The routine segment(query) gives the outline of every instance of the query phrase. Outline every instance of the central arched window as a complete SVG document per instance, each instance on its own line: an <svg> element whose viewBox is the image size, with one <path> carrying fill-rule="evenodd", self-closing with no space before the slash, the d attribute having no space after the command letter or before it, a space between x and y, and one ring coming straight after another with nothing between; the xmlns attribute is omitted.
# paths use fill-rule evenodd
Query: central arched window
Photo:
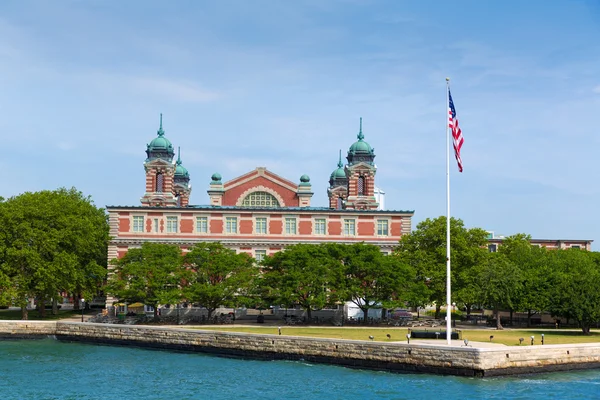
<svg viewBox="0 0 600 400"><path fill-rule="evenodd" d="M242 207L280 207L278 200L274 196L267 192L257 191L250 194L246 196L242 202Z"/></svg>

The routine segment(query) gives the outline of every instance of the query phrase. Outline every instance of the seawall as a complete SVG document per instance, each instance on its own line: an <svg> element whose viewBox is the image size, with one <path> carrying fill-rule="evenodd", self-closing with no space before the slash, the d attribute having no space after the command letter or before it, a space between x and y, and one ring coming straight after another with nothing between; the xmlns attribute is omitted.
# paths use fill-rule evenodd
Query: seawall
<svg viewBox="0 0 600 400"><path fill-rule="evenodd" d="M239 333L209 331L147 326L98 324L90 323L43 321L0 321L0 338L34 338L55 336L58 340L197 352L233 357L239 357L269 360L303 360L311 362L334 364L348 367L405 372L416 372L470 376L490 376L591 368L600 368L600 343L582 344L486 348L390 343Z"/></svg>

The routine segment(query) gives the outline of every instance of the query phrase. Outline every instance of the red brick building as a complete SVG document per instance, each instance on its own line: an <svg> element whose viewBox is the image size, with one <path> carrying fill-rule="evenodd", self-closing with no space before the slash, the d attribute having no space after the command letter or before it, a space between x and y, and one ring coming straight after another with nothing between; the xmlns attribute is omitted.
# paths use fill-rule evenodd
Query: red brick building
<svg viewBox="0 0 600 400"><path fill-rule="evenodd" d="M208 189L208 205L193 205L189 203L191 194L190 177L179 156L174 164L174 148L165 135L161 121L157 136L147 146L144 166L146 174L145 191L138 206L108 206L111 239L108 251L109 260L123 256L129 248L136 247L147 241L178 244L184 249L200 242L217 241L240 252L246 252L259 260L291 244L334 242L342 243L365 242L379 246L386 253L390 253L402 235L410 232L413 211L400 211L380 210L375 195L375 179L376 171L374 149L363 139L362 122L356 141L348 150L346 166L342 163L341 154L337 169L330 175L328 191L329 207L312 207L311 202L313 194L310 178L304 174L297 182L286 179L262 166L223 183L220 173L213 174Z"/></svg>

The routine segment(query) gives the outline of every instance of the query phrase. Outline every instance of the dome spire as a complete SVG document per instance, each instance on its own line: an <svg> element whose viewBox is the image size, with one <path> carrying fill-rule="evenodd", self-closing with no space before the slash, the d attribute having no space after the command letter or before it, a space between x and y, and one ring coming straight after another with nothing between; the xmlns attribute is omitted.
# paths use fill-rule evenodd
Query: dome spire
<svg viewBox="0 0 600 400"><path fill-rule="evenodd" d="M176 162L176 165L180 165L182 164L180 156L180 148L178 145L178 158Z"/></svg>
<svg viewBox="0 0 600 400"><path fill-rule="evenodd" d="M360 123L359 134L358 132L357 139L358 137L359 141L362 141L364 138L364 136L362 132L362 117L360 117Z"/></svg>
<svg viewBox="0 0 600 400"><path fill-rule="evenodd" d="M338 165L337 163L338 168L342 168L343 167L342 158L342 151L340 148L339 153L339 158Z"/></svg>
<svg viewBox="0 0 600 400"><path fill-rule="evenodd" d="M160 113L160 124L159 129L157 133L160 137L164 136L165 133L163 129L162 122L162 113Z"/></svg>

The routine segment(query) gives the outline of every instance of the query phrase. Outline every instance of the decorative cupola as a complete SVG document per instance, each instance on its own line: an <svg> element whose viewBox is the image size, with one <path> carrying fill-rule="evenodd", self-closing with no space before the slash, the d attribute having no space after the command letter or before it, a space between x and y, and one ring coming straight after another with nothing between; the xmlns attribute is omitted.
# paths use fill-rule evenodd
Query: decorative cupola
<svg viewBox="0 0 600 400"><path fill-rule="evenodd" d="M163 207L176 206L177 202L174 195L173 178L174 180L175 167L172 162L174 156L174 152L172 144L165 136L162 124L162 114L160 114L160 125L156 136L147 146L146 152L147 158L144 164L146 179L146 190L144 195L141 199L142 206Z"/></svg>
<svg viewBox="0 0 600 400"><path fill-rule="evenodd" d="M221 206L223 201L224 189L222 181L222 176L218 173L214 173L211 178L210 186L208 192L207 190L210 200L210 205L217 206Z"/></svg>
<svg viewBox="0 0 600 400"><path fill-rule="evenodd" d="M152 140L147 146L146 155L147 153L147 160L145 161L150 161L154 159L162 159L171 162L174 156L174 149L170 141L164 136L165 134L162 124L162 112L160 115L160 124L159 129L157 132L157 137Z"/></svg>
<svg viewBox="0 0 600 400"><path fill-rule="evenodd" d="M348 186L348 179L342 162L341 153L341 149L339 155L339 160L337 165L337 169L333 171L330 177L328 190L329 204L330 208L335 209L342 209L344 200L347 196Z"/></svg>
<svg viewBox="0 0 600 400"><path fill-rule="evenodd" d="M364 136L362 130L362 118L360 118L360 125L359 132L357 136L358 140L349 149L347 157L348 163L345 171L348 178L348 196L345 204L345 208L350 209L377 209L378 205L377 201L374 195L376 167L374 163L375 154L373 149L368 143L364 141Z"/></svg>
<svg viewBox="0 0 600 400"><path fill-rule="evenodd" d="M180 207L186 207L189 203L189 199L191 192L191 186L189 183L190 179L188 170L182 166L182 162L180 156L180 149L178 146L178 156L175 167L173 191L177 201L177 205Z"/></svg>
<svg viewBox="0 0 600 400"><path fill-rule="evenodd" d="M311 197L312 199L313 194L309 176L305 174L300 177L300 183L297 189L297 195L299 199L299 207L310 207Z"/></svg>

